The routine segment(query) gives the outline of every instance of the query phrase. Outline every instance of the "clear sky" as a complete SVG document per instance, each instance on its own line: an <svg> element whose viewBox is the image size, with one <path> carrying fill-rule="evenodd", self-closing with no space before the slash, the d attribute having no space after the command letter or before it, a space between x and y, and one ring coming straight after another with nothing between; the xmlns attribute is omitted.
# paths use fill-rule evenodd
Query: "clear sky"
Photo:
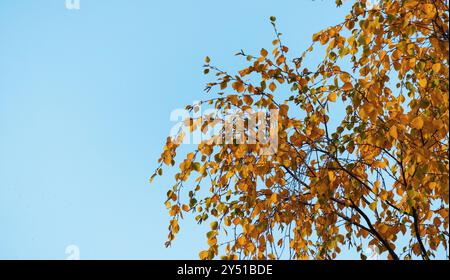
<svg viewBox="0 0 450 280"><path fill-rule="evenodd" d="M205 248L204 231L194 223L185 221L172 248L165 249L168 216L163 204L166 192L173 181L169 175L155 181L155 186L147 183L173 123L169 120L170 111L204 98L203 88L207 78L202 73L203 58L208 54L215 64L225 69L237 69L242 59L232 55L242 48L254 54L262 47L270 48L273 34L268 18L275 14L280 29L284 34L284 41L294 54L303 51L311 41L311 35L322 28L342 21L349 5L336 9L334 0L248 1L219 1L81 0L81 10L66 10L64 0L0 0L0 259L65 259L65 248L71 244L78 245L82 259L174 259L197 258L199 249Z"/></svg>

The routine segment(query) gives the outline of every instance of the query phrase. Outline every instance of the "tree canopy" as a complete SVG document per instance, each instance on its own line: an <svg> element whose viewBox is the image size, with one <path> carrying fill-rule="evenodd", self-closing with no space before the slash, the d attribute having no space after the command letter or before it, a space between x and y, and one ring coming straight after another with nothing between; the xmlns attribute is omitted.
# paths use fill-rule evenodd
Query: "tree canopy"
<svg viewBox="0 0 450 280"><path fill-rule="evenodd" d="M166 205L171 216L167 246L171 243L180 229L179 222L189 211L199 223L208 222L211 228L206 234L208 247L199 253L199 258L250 259L335 259L344 247L356 250L365 259L364 246L375 246L381 253L386 252L389 259L433 258L438 250L448 250L449 229L449 158L448 149L449 127L449 23L448 2L444 0L398 0L374 1L359 0L354 2L347 16L338 24L316 33L304 52L296 56L284 45L274 17L269 18L275 32L272 51L262 48L259 54L237 53L247 61L246 67L233 74L212 65L210 58L205 58L204 73L215 77L206 87L209 98L201 102L221 112L228 110L277 110L277 148L270 154L260 152L269 144L260 142L213 141L227 137L226 130L200 142L178 165L174 186L168 191ZM183 133L176 138L169 136L152 181L157 174L162 175L164 166L173 166ZM208 130L218 118L213 116L186 119L185 126L191 130ZM325 55L318 65L307 68L304 61L319 48ZM248 140L254 136L254 128L246 127L241 136ZM248 124L248 116L242 116L244 123ZM187 110L197 110L192 106L187 106ZM335 0L339 7L343 0Z"/></svg>

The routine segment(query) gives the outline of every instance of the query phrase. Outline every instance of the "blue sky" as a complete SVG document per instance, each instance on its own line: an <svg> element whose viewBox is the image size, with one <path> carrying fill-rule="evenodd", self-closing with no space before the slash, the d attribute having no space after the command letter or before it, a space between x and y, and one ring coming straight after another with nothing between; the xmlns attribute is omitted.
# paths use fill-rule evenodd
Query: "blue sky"
<svg viewBox="0 0 450 280"><path fill-rule="evenodd" d="M79 247L82 259L174 259L197 258L198 250L205 247L204 230L190 221L183 222L181 231L172 248L165 249L168 216L163 204L166 192L172 181L170 175L157 180L153 186L148 183L172 123L169 118L171 111L205 97L202 90L207 79L202 73L203 58L208 54L215 64L225 69L238 69L242 59L232 55L241 49L255 53L262 47L270 48L274 34L267 18L275 14L285 42L294 54L303 51L310 42L312 33L344 19L347 7L335 8L334 0L250 1L221 1L81 0L81 10L66 10L64 0L0 0L0 139L0 259L65 259L65 247L73 243Z"/></svg>

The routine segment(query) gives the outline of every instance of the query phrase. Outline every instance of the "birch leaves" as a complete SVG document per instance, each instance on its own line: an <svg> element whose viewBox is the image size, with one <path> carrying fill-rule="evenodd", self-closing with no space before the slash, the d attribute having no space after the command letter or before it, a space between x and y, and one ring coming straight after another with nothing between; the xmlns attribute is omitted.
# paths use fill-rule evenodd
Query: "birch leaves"
<svg viewBox="0 0 450 280"><path fill-rule="evenodd" d="M169 244L180 229L179 220L188 214L193 216L199 224L207 221L212 224L206 235L207 248L200 252L200 259L225 258L271 259L289 257L295 259L331 259L336 257L345 245L364 255L363 244L374 246L390 259L433 258L436 251L448 249L449 163L448 152L449 102L448 57L449 53L448 6L443 0L382 0L376 9L367 7L367 1L361 0L354 3L347 17L339 24L319 32L313 36L313 44L299 57L289 55L289 49L283 45L274 17L270 18L276 32L272 51L263 48L257 55L240 52L249 65L233 75L212 65L209 57L205 61L205 73L216 75L206 88L209 94L217 94L204 102L218 110L260 108L279 110L276 154L261 155L262 144L218 144L202 142L181 161L173 188L168 192L166 205L172 218L169 227ZM163 166L174 166L178 145L168 140L155 175L161 175ZM303 66L303 59L314 52L315 43L327 47L323 61L311 70ZM334 110L346 111L344 117L338 120ZM208 126L204 118L197 126ZM244 134L249 137L251 131L245 129ZM343 60L351 62L349 68Z"/></svg>

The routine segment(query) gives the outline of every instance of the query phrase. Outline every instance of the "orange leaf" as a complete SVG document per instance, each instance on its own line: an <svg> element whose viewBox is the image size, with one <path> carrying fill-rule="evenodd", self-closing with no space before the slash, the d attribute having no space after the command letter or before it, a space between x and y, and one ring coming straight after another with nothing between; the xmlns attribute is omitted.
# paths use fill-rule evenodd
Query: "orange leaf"
<svg viewBox="0 0 450 280"><path fill-rule="evenodd" d="M337 95L335 92L333 92L329 94L327 98L328 98L329 101L334 102L336 101Z"/></svg>
<svg viewBox="0 0 450 280"><path fill-rule="evenodd" d="M275 91L277 87L276 87L275 83L272 82L269 86L269 88L273 93Z"/></svg>
<svg viewBox="0 0 450 280"><path fill-rule="evenodd" d="M348 91L352 89L353 89L353 85L349 82L346 82L343 86L342 88L344 91Z"/></svg>

